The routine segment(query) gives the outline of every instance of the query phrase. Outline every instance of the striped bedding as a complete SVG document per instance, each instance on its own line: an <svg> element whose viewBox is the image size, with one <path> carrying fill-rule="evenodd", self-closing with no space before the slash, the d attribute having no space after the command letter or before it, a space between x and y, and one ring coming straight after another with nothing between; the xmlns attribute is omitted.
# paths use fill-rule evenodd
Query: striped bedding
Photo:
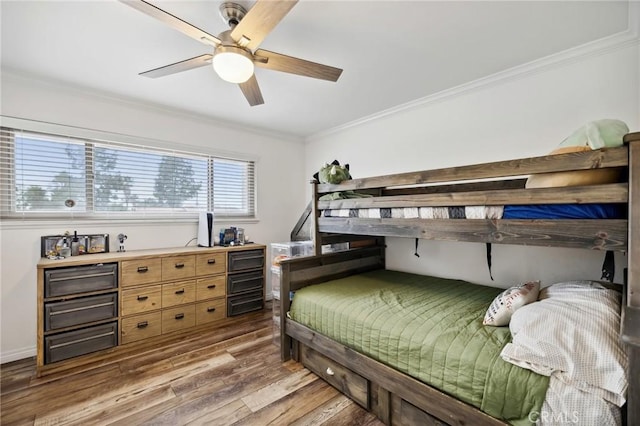
<svg viewBox="0 0 640 426"><path fill-rule="evenodd" d="M502 218L503 212L503 206L468 206L464 207L421 207L399 208L374 208L352 209L328 209L322 211L322 217L341 217L364 218L397 218L446 219L498 219Z"/></svg>
<svg viewBox="0 0 640 426"><path fill-rule="evenodd" d="M361 208L339 209L326 209L321 211L321 217L383 219L387 218L400 219L512 219L613 219L626 217L626 205L595 203L587 203L585 204L553 204L531 205L481 206L425 207L385 208Z"/></svg>

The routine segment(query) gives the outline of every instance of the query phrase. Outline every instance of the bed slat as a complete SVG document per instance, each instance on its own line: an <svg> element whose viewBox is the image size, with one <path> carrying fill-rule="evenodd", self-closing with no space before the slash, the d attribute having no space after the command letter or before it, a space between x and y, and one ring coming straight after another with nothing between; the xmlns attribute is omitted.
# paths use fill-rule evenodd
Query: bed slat
<svg viewBox="0 0 640 426"><path fill-rule="evenodd" d="M406 237L453 241L482 242L539 246L547 246L622 251L626 250L627 234L627 220L619 219L595 220L528 220L512 219L490 220L476 219L472 220L454 219L376 219L326 218L322 217L318 219L320 232L336 232L377 236Z"/></svg>
<svg viewBox="0 0 640 426"><path fill-rule="evenodd" d="M335 200L318 202L318 209L381 208L427 207L454 206L497 205L560 204L566 204L581 203L587 200L591 203L627 203L628 197L628 183L616 183L614 184L553 188L545 188L521 190L509 190L458 192L438 194L422 194Z"/></svg>
<svg viewBox="0 0 640 426"><path fill-rule="evenodd" d="M397 186L484 179L526 175L554 171L563 171L610 167L622 167L628 164L627 148L623 147L555 155L503 161L480 164L390 175L349 180L336 185L324 184L318 184L318 193L374 188L381 188Z"/></svg>

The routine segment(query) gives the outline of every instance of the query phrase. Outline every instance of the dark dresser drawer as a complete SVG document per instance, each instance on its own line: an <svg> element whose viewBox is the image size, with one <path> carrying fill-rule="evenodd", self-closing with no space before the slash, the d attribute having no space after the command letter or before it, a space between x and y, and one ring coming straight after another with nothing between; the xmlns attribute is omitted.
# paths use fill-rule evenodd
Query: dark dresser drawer
<svg viewBox="0 0 640 426"><path fill-rule="evenodd" d="M264 259L264 250L248 250L246 251L229 252L228 257L228 271L231 272L242 271L252 269L263 268L265 260Z"/></svg>
<svg viewBox="0 0 640 426"><path fill-rule="evenodd" d="M263 270L249 272L229 275L227 279L227 295L237 294L253 290L259 289L261 290L264 284L264 279Z"/></svg>
<svg viewBox="0 0 640 426"><path fill-rule="evenodd" d="M111 289L116 289L118 286L118 268L117 263L53 269L45 271L44 276L44 298Z"/></svg>
<svg viewBox="0 0 640 426"><path fill-rule="evenodd" d="M262 290L258 290L236 296L228 297L227 304L227 316L233 316L257 310L263 309L264 303L263 294Z"/></svg>
<svg viewBox="0 0 640 426"><path fill-rule="evenodd" d="M65 301L45 303L44 307L45 331L57 329L113 318L117 318L118 314L118 300L117 293L111 293L109 294L86 297Z"/></svg>
<svg viewBox="0 0 640 426"><path fill-rule="evenodd" d="M117 321L111 323L68 332L60 333L55 335L45 336L45 363L51 363L109 348L117 345Z"/></svg>

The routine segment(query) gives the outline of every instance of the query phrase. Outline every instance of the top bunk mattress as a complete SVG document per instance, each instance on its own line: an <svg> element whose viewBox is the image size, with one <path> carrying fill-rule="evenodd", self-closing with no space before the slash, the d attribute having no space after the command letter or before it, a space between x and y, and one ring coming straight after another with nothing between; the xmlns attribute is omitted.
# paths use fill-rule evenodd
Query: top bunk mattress
<svg viewBox="0 0 640 426"><path fill-rule="evenodd" d="M387 208L366 208L328 209L322 210L321 217L359 218L430 219L615 219L626 218L626 205L618 203L586 203L584 204L543 204L491 206L423 207Z"/></svg>
<svg viewBox="0 0 640 426"><path fill-rule="evenodd" d="M478 408L490 415L517 424L529 424L528 415L541 409L548 384L548 378L503 361L500 355L502 348L512 340L508 327L489 327L482 324L487 307L502 290L461 281L386 270L378 270L303 288L295 293L290 312L292 319L342 344L407 374Z"/></svg>

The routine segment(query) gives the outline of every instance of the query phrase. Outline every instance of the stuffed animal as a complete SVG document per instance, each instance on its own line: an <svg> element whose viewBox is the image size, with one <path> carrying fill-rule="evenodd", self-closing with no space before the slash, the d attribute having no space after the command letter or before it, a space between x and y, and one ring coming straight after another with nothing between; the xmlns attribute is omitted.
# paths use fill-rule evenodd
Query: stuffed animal
<svg viewBox="0 0 640 426"><path fill-rule="evenodd" d="M344 166L341 166L338 160L334 160L331 164L326 164L320 169L321 170L313 175L314 179L320 183L338 184L343 181L352 179L352 178L349 172L349 164L345 164Z"/></svg>
<svg viewBox="0 0 640 426"><path fill-rule="evenodd" d="M346 180L352 179L349 170L349 164L341 165L338 160L334 160L331 164L325 164L318 172L313 175L313 177L317 182L325 184L338 184ZM324 201L340 199L361 198L371 197L371 195L365 194L360 194L350 190L348 191L339 191L326 194L319 198Z"/></svg>

